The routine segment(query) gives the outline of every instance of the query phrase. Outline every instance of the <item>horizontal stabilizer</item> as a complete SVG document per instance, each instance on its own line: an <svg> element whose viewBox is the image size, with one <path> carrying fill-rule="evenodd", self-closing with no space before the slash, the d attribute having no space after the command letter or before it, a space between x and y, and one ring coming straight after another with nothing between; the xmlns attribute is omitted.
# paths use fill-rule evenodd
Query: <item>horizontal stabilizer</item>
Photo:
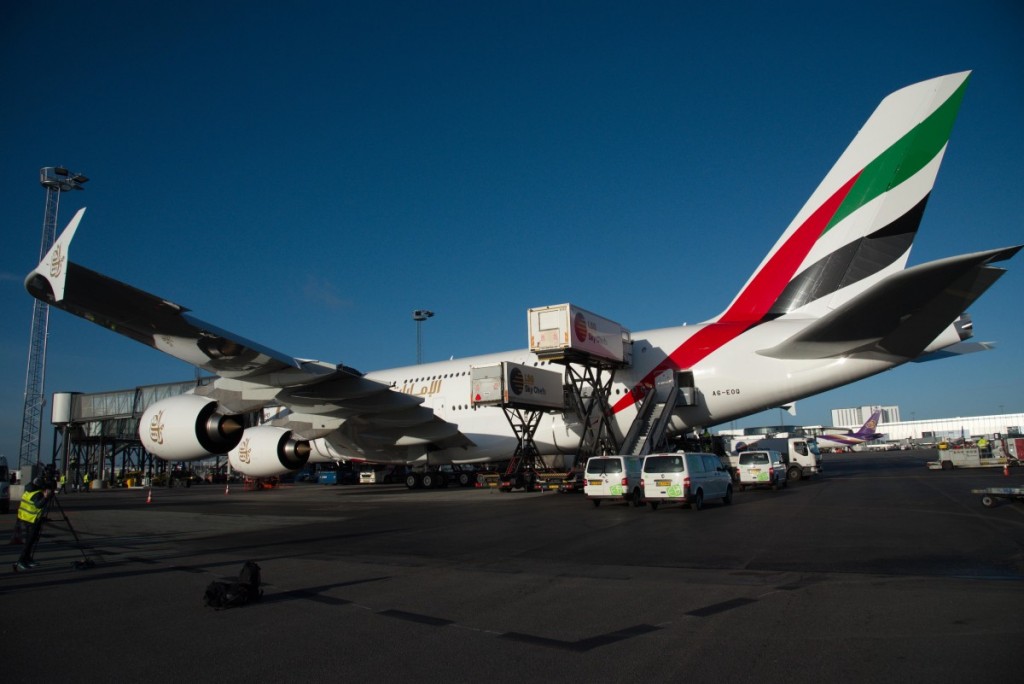
<svg viewBox="0 0 1024 684"><path fill-rule="evenodd" d="M992 350L996 347L996 342L960 342L931 353L925 354L911 360L916 363L938 360L979 352Z"/></svg>
<svg viewBox="0 0 1024 684"><path fill-rule="evenodd" d="M1012 258L1023 246L1015 246L934 261L894 274L775 347L759 351L761 355L777 358L808 359L858 355L915 358L944 330L1006 271L988 264Z"/></svg>

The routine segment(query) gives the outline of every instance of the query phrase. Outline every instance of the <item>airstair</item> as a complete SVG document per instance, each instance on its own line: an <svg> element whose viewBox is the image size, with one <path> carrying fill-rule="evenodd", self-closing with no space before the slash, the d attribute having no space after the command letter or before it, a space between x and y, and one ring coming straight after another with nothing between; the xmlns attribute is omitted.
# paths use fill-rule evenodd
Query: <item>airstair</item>
<svg viewBox="0 0 1024 684"><path fill-rule="evenodd" d="M667 370L655 379L655 384L645 396L638 411L637 416L622 442L622 453L642 457L665 447L665 437L674 409L679 406L693 405L694 399L692 372L675 372Z"/></svg>

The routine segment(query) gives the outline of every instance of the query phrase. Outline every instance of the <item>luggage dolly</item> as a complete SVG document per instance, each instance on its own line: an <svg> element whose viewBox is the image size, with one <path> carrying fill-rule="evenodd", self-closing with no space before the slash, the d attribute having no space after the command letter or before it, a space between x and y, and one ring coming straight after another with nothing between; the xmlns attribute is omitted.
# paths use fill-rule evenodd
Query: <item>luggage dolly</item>
<svg viewBox="0 0 1024 684"><path fill-rule="evenodd" d="M996 487L992 488L986 488L972 489L970 493L983 495L981 501L984 506L989 507L993 507L1000 503L997 499L1004 499L1024 502L1024 487Z"/></svg>

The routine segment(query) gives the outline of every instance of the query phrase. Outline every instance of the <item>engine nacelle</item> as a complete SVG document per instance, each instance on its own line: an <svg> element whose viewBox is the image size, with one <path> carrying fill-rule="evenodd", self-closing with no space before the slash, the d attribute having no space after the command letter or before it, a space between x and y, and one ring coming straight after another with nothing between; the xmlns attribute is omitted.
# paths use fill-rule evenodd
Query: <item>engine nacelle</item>
<svg viewBox="0 0 1024 684"><path fill-rule="evenodd" d="M259 426L246 429L239 444L229 452L228 457L231 468L250 477L272 477L299 470L307 463L311 450L309 441L296 439L291 430L270 426Z"/></svg>
<svg viewBox="0 0 1024 684"><path fill-rule="evenodd" d="M149 406L142 415L139 425L139 436L143 446L149 452L167 461L189 461L225 453L237 446L243 435L243 425L236 417L219 413L217 402L210 398L187 394L161 400Z"/></svg>

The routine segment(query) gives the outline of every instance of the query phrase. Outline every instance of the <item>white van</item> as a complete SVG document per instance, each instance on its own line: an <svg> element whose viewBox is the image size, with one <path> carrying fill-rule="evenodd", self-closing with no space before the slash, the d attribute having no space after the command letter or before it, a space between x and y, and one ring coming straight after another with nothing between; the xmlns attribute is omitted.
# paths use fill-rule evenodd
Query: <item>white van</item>
<svg viewBox="0 0 1024 684"><path fill-rule="evenodd" d="M787 466L779 452L772 450L754 450L742 452L738 455L737 476L740 492L749 486L769 486L773 489L785 488L788 484L787 475Z"/></svg>
<svg viewBox="0 0 1024 684"><path fill-rule="evenodd" d="M732 503L732 479L717 455L702 453L662 453L645 456L642 471L642 486L645 498L653 511L663 502L680 502L685 506L701 510L705 500L721 498L723 503L727 505Z"/></svg>
<svg viewBox="0 0 1024 684"><path fill-rule="evenodd" d="M642 457L634 456L613 455L592 457L588 459L584 475L585 479L584 492L596 508L604 500L611 499L630 503L638 507L643 505L641 478Z"/></svg>

